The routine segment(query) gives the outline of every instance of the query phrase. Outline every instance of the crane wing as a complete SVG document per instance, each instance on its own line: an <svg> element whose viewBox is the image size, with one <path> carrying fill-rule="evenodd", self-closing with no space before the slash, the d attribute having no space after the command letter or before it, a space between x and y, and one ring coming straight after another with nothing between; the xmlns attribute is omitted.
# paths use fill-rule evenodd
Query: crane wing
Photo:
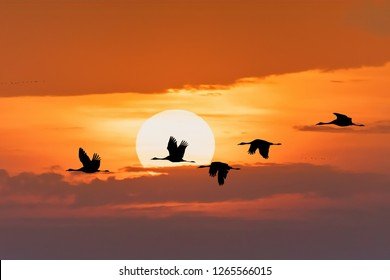
<svg viewBox="0 0 390 280"><path fill-rule="evenodd" d="M174 137L170 136L168 143L168 144L167 148L169 152L169 155L174 155L176 153L177 147L177 141Z"/></svg>
<svg viewBox="0 0 390 280"><path fill-rule="evenodd" d="M251 155L255 153L258 147L255 143L251 143L249 149L248 148L248 153Z"/></svg>
<svg viewBox="0 0 390 280"><path fill-rule="evenodd" d="M211 163L209 170L209 173L211 177L215 177L218 171L218 167L215 163Z"/></svg>
<svg viewBox="0 0 390 280"><path fill-rule="evenodd" d="M188 145L187 141L183 141L185 140L181 141L181 142L177 149L177 157L181 159L183 158L185 151L185 150Z"/></svg>
<svg viewBox="0 0 390 280"><path fill-rule="evenodd" d="M81 162L84 165L82 166L87 166L89 165L91 161L89 157L84 150L80 147L79 150L79 158Z"/></svg>
<svg viewBox="0 0 390 280"><path fill-rule="evenodd" d="M91 160L90 165L91 169L96 170L98 170L100 166L100 161L101 159L99 155L95 153L93 155L92 162Z"/></svg>
<svg viewBox="0 0 390 280"><path fill-rule="evenodd" d="M269 145L259 148L259 152L262 157L266 159L268 159L269 149L270 146Z"/></svg>
<svg viewBox="0 0 390 280"><path fill-rule="evenodd" d="M228 169L220 169L218 173L218 181L219 185L223 185L228 173Z"/></svg>
<svg viewBox="0 0 390 280"><path fill-rule="evenodd" d="M351 121L352 119L349 117L343 114L337 113L332 113L338 118L336 119L345 120Z"/></svg>

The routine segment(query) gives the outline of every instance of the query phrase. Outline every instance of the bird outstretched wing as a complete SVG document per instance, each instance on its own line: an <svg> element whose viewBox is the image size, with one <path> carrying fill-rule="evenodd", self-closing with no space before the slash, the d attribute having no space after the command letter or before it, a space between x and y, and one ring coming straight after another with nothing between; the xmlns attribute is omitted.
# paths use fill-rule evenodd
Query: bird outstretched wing
<svg viewBox="0 0 390 280"><path fill-rule="evenodd" d="M176 153L177 147L177 141L174 137L170 136L168 143L167 149L168 149L170 155L174 155Z"/></svg>
<svg viewBox="0 0 390 280"><path fill-rule="evenodd" d="M92 162L91 160L90 165L91 169L98 170L100 166L100 161L101 159L99 155L95 153L93 155Z"/></svg>
<svg viewBox="0 0 390 280"><path fill-rule="evenodd" d="M251 143L249 148L248 150L248 154L253 155L256 151L258 147L256 144L257 143Z"/></svg>
<svg viewBox="0 0 390 280"><path fill-rule="evenodd" d="M353 120L349 117L343 114L337 113L332 113L338 118L336 119L348 121L352 121Z"/></svg>
<svg viewBox="0 0 390 280"><path fill-rule="evenodd" d="M228 169L220 169L218 173L218 181L219 185L223 185L228 173Z"/></svg>
<svg viewBox="0 0 390 280"><path fill-rule="evenodd" d="M211 177L215 177L218 171L218 167L215 163L211 163L209 170L209 174Z"/></svg>
<svg viewBox="0 0 390 280"><path fill-rule="evenodd" d="M266 159L268 159L269 155L267 154L269 154L269 150L270 146L268 145L265 146L260 148L259 147L259 152L262 157Z"/></svg>
<svg viewBox="0 0 390 280"><path fill-rule="evenodd" d="M91 161L89 157L84 150L80 147L79 150L79 158L84 167L88 166L89 164L90 166Z"/></svg>
<svg viewBox="0 0 390 280"><path fill-rule="evenodd" d="M188 142L183 140L177 148L177 157L181 159L183 158L185 151L186 147L188 146Z"/></svg>

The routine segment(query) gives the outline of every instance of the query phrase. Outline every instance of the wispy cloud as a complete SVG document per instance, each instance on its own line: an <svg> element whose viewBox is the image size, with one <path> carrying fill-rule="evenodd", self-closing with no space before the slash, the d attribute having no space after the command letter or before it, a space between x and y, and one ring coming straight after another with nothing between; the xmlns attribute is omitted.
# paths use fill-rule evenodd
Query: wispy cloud
<svg viewBox="0 0 390 280"><path fill-rule="evenodd" d="M378 121L368 124L366 124L364 128L346 127L337 127L329 125L329 126L306 125L299 125L293 126L294 129L302 131L319 132L342 133L364 133L362 134L369 133L390 133L390 120L381 120L383 121Z"/></svg>
<svg viewBox="0 0 390 280"><path fill-rule="evenodd" d="M291 195L296 194L335 199L350 197L360 194L375 193L388 193L389 178L383 175L369 174L357 174L339 171L325 166L317 166L305 164L244 166L238 172L230 172L226 184L222 187L218 186L215 178L211 178L205 170L190 167L176 168L162 168L156 172L161 176L146 176L123 179L116 179L110 176L104 180L96 178L89 182L68 183L62 175L53 173L37 174L27 173L11 176L4 171L0 174L2 200L0 204L3 209L13 206L24 207L35 203L38 208L41 201L45 199L64 201L74 209L81 209L87 207L108 207L125 205L141 209L136 205L144 204L165 206L169 203L173 205L189 203L219 203L233 201L251 201L281 195ZM2 217L8 216L4 211Z"/></svg>

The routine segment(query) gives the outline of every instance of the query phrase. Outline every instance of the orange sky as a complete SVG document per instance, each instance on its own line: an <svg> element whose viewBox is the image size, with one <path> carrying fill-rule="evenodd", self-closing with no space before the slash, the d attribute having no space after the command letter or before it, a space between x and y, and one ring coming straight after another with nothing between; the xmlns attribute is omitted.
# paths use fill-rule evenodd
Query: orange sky
<svg viewBox="0 0 390 280"><path fill-rule="evenodd" d="M243 164L262 162L273 163L297 163L329 164L349 170L387 172L389 165L389 140L390 122L387 116L390 106L388 94L389 83L387 78L390 74L390 63L380 67L373 67L325 72L314 70L239 82L220 89L192 89L172 90L163 94L140 94L134 93L75 96L69 97L24 97L2 98L1 106L4 122L0 123L4 136L0 151L5 156L0 161L10 172L32 171L41 173L56 165L63 170L79 164L77 157L77 150L80 145L89 153L98 152L102 157L102 168L115 171L127 166L140 166L135 149L135 141L139 129L144 121L160 111L171 109L189 110L204 118L214 133L216 144L214 160ZM365 128L344 129L336 131L346 133L333 133L312 126L319 121L331 121L334 117L332 112L341 112L352 116L356 122L366 124ZM256 155L251 157L246 153L247 147L236 146L239 142L250 141L256 138L265 139L274 142L282 142L283 146L271 148L270 159L265 160Z"/></svg>
<svg viewBox="0 0 390 280"><path fill-rule="evenodd" d="M96 1L48 1L44 0L24 1L7 1L0 2L0 36L2 40L2 65L0 69L0 94L10 96L31 94L36 95L70 95L119 92L161 92L169 88L179 88L187 84L223 84L232 83L239 78L254 77L315 69L332 69L358 67L365 65L381 65L387 61L390 54L389 24L388 19L389 4L385 1L346 0L334 1L322 0L313 2L290 0L273 1L269 0L185 1L174 0L166 1L149 0L145 1L106 0Z"/></svg>
<svg viewBox="0 0 390 280"><path fill-rule="evenodd" d="M119 254L113 241L94 258L238 258L354 258L387 258L389 253L381 250L390 230L383 221L388 220L390 149L390 81L390 7L387 1L298 1L294 0L230 1L53 1L36 0L32 1L1 1L0 6L1 63L0 68L0 102L2 139L0 146L0 224L13 234L0 233L0 258L58 258L58 238L66 244L65 258L92 258L79 250L81 242L75 236L93 233L89 249L105 240L116 240L128 249L136 246L135 240L148 245L137 253ZM209 178L206 170L193 167L143 168L138 159L135 147L137 134L142 124L156 113L173 109L188 110L203 118L213 131L216 145L213 159L241 167L241 171L231 171L224 186L219 188L215 178ZM95 152L102 156L101 169L112 170L109 174L74 174L64 170L81 167L77 155L78 147L83 147L90 156ZM247 146L237 146L239 142L250 141L256 138L283 143L270 149L270 159L247 154ZM333 120L333 112L345 113L366 126L350 128L315 127L316 122ZM256 253L251 249L260 247L257 236L266 237L273 244L282 244L284 239L303 246L285 244L274 252L272 248ZM171 249L168 255L154 246L154 233L160 233ZM252 243L240 243L235 252L224 251L225 244L248 238ZM179 240L187 237L195 247L183 247ZM215 242L220 251L207 248L206 240ZM46 241L48 250L42 253L36 245ZM373 236L377 236L371 243L351 250ZM210 232L211 241L205 236L197 237L196 232ZM221 240L218 225L228 233ZM280 236L280 229L291 233L291 237ZM310 232L312 237L302 240L302 232ZM62 236L56 228L61 228L72 237ZM355 232L362 233L354 239L348 239ZM119 234L122 230L134 239ZM316 244L323 249L315 252ZM91 225L90 232L83 224ZM263 225L270 225L265 233ZM133 233L133 225L139 226Z"/></svg>

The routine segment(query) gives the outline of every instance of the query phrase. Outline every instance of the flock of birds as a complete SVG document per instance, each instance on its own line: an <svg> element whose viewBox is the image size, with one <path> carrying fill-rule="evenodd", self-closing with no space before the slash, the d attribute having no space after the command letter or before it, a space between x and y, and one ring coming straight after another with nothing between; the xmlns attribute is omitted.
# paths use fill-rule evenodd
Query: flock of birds
<svg viewBox="0 0 390 280"><path fill-rule="evenodd" d="M177 140L171 136L168 142L167 148L169 155L163 158L154 157L152 160L167 160L173 162L189 162L194 163L194 161L183 160L185 151L188 145L187 141L184 140L177 146ZM92 161L83 149L79 147L79 158L83 166L78 169L69 169L66 171L79 171L87 173L104 172L110 172L107 170L99 170L101 157L97 154L93 153ZM230 169L239 170L240 168L232 167L226 163L214 161L209 165L202 165L197 168L209 168L209 174L212 178L218 175L218 184L223 185ZM248 154L253 155L258 150L260 155L265 159L268 159L269 155L269 150L271 145L281 145L281 143L273 143L260 139L256 139L250 142L242 142L237 145L249 145ZM335 113L336 119L330 122L320 122L315 125L327 125L331 124L343 127L348 126L365 126L362 124L357 124L353 123L351 118L343 114Z"/></svg>

